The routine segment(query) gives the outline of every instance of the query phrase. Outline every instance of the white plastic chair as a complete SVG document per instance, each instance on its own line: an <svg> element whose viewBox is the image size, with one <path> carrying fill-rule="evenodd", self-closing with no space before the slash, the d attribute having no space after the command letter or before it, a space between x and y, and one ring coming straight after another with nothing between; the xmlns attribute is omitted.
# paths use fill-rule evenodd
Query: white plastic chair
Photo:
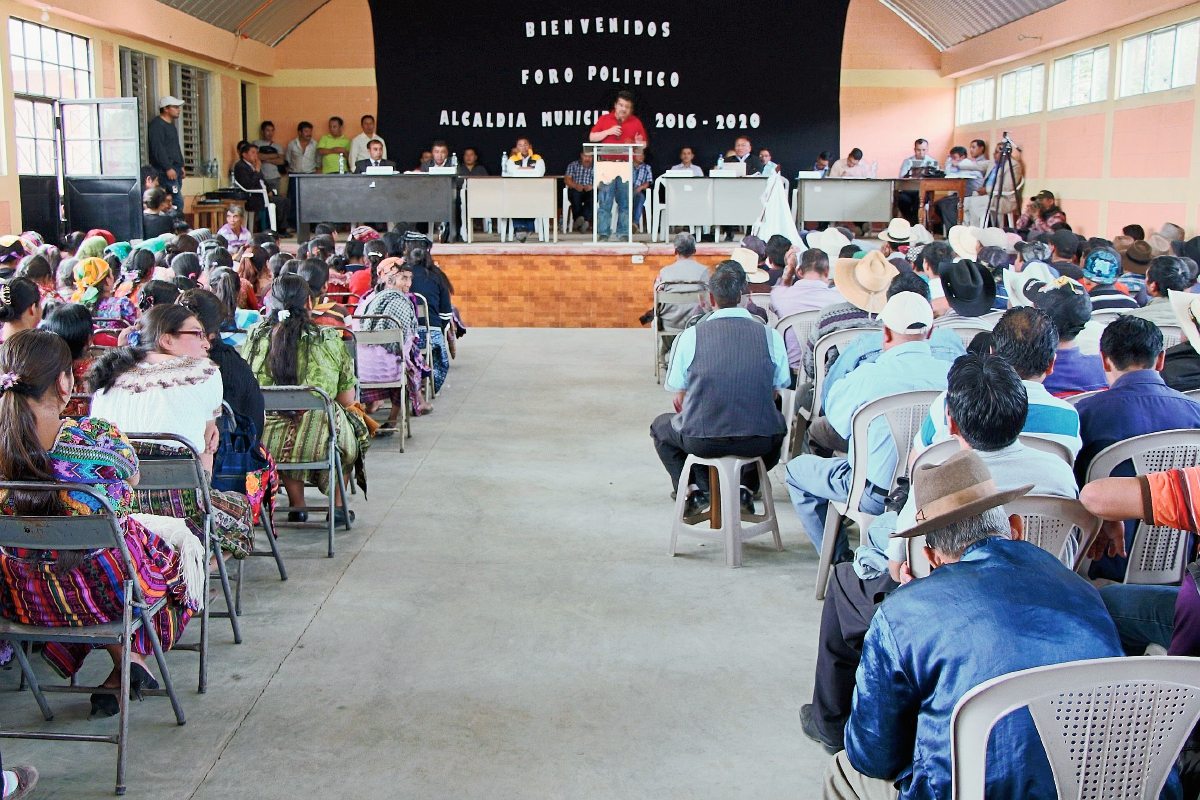
<svg viewBox="0 0 1200 800"><path fill-rule="evenodd" d="M271 202L270 193L265 183L260 180L259 188L255 189L243 186L234 178L231 177L231 181L234 188L242 190L251 195L258 194L262 196L265 210L267 211L270 225L272 231L277 230L277 222L275 205ZM251 213L247 211L247 226L253 233L253 227L252 222L257 213Z"/></svg>
<svg viewBox="0 0 1200 800"><path fill-rule="evenodd" d="M1003 716L1027 706L1036 726L1053 773L1059 798L1158 798L1184 742L1200 717L1200 658L1161 656L1132 658L1119 657L1069 662L1019 671L988 680L960 697L951 719L952 797L956 800L983 800L985 796L987 744L991 730Z"/></svg>
<svg viewBox="0 0 1200 800"><path fill-rule="evenodd" d="M1098 390L1094 390L1083 392L1063 398L1067 402L1073 406L1085 399L1106 390L1102 389Z"/></svg>
<svg viewBox="0 0 1200 800"><path fill-rule="evenodd" d="M927 415L932 403L941 392L934 390L918 390L898 393L875 399L861 406L852 417L850 442L852 470L847 502L828 501L822 548L817 579L816 599L823 600L843 516L853 521L859 526L861 544L866 542L868 527L877 516L864 511L859 507L867 489L867 476L869 472L869 426L878 417L885 418L897 451L896 465L887 486L881 488L890 492L894 487L896 479L909 475L908 462L914 436Z"/></svg>
<svg viewBox="0 0 1200 800"><path fill-rule="evenodd" d="M802 346L807 342L810 334L820 314L820 309L816 310L799 312L787 315L779 319L773 326L786 340L787 331L791 330L798 343Z"/></svg>
<svg viewBox="0 0 1200 800"><path fill-rule="evenodd" d="M935 323L934 328L939 329L949 329L954 331L962 340L964 347L969 346L975 337L982 332L990 332L994 324L990 325L981 318L967 318L953 317L943 323Z"/></svg>
<svg viewBox="0 0 1200 800"><path fill-rule="evenodd" d="M775 512L770 480L762 458L747 458L732 456L710 459L689 455L686 460L676 495L676 504L668 555L675 556L678 534L683 534L723 543L728 568L740 567L742 562L742 543L768 532L772 534L776 551L783 551L778 523ZM689 522L684 517L689 481L693 466L707 467L709 471L711 504L709 510ZM757 469L764 506L764 514L742 515L740 503L741 472L745 466L753 466ZM698 524L706 521L710 524L706 528Z"/></svg>
<svg viewBox="0 0 1200 800"><path fill-rule="evenodd" d="M783 461L787 461L799 454L806 426L819 416L822 406L821 396L827 370L826 363L829 351L834 348L840 348L864 333L870 333L874 329L866 328L851 328L831 332L822 337L814 346L814 360L813 397L811 408L797 408L789 426L786 457ZM797 415L804 417L805 425L798 425Z"/></svg>
<svg viewBox="0 0 1200 800"><path fill-rule="evenodd" d="M1102 310L1098 311L1094 311L1091 316L1091 320L1096 322L1103 326L1106 326L1122 316L1122 312L1115 310Z"/></svg>
<svg viewBox="0 0 1200 800"><path fill-rule="evenodd" d="M1164 341L1164 349L1171 348L1181 343L1183 336L1181 326L1160 325L1159 327L1163 335Z"/></svg>
<svg viewBox="0 0 1200 800"><path fill-rule="evenodd" d="M1200 389L1194 389L1182 393L1200 403Z"/></svg>
<svg viewBox="0 0 1200 800"><path fill-rule="evenodd" d="M1117 466L1131 459L1137 475L1200 465L1200 429L1181 429L1157 432L1134 437L1111 445L1096 455L1089 466L1085 483L1108 477ZM1176 529L1149 525L1142 520L1137 527L1129 554L1124 583L1129 584L1175 584L1181 582L1187 558L1188 533Z"/></svg>
<svg viewBox="0 0 1200 800"><path fill-rule="evenodd" d="M1029 434L1021 433L1018 438L1023 445L1057 456L1070 466L1074 465L1074 459L1069 448L1056 440L1049 439L1037 434Z"/></svg>

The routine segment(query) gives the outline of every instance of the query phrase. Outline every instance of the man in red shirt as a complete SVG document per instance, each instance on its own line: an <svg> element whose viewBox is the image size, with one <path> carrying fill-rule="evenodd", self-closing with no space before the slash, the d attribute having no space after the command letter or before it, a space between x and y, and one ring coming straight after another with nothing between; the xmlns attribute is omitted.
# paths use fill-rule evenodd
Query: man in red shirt
<svg viewBox="0 0 1200 800"><path fill-rule="evenodd" d="M596 176L598 213L596 228L599 238L608 237L610 241L618 241L627 237L629 230L629 195L626 180L618 176L605 183L602 166L597 164ZM633 94L627 91L619 91L612 111L601 116L591 131L589 141L596 143L634 143L644 145L648 142L645 129L639 119L633 115ZM618 207L618 221L615 232L611 226L612 206L615 199ZM623 155L600 156L600 161L627 161Z"/></svg>

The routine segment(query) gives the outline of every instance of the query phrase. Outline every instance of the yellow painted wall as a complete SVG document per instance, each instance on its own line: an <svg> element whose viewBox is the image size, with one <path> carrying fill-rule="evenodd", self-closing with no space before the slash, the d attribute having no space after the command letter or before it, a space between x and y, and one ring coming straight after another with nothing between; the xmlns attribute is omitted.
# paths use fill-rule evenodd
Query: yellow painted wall
<svg viewBox="0 0 1200 800"><path fill-rule="evenodd" d="M954 142L962 145L976 136L992 143L1005 129L1024 150L1027 171L1026 198L1044 187L1057 194L1075 232L1112 237L1126 224L1137 223L1151 230L1168 220L1184 226L1191 236L1197 228L1200 199L1200 119L1195 86L1117 99L1121 40L1137 34L1200 17L1200 2L1191 4L1015 59L1006 59L993 40L982 44L976 57L992 65L958 75L957 84L994 76L998 95L1001 74L1030 64L1045 63L1047 108L1049 104L1053 59L1105 44L1110 45L1110 75L1106 101L954 128ZM964 51L945 59L954 66L965 62ZM1017 42L1011 30L1005 35L1015 51L1029 39ZM1121 3L1113 3L1108 13L1126 13Z"/></svg>

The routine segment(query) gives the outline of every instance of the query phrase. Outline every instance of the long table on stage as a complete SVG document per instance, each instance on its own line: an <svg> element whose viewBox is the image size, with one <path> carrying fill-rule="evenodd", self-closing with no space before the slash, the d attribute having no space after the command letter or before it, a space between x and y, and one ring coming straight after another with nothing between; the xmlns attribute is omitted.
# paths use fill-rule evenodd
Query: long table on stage
<svg viewBox="0 0 1200 800"><path fill-rule="evenodd" d="M822 178L818 179L799 179L797 187L797 195L794 212L799 227L806 222L887 222L895 216L893 209L896 193L908 190L917 191L921 199L922 221L929 228L929 210L924 201L926 194L958 192L959 201L957 225L962 219L962 201L965 195L966 180L962 178L876 179L867 178Z"/></svg>
<svg viewBox="0 0 1200 800"><path fill-rule="evenodd" d="M467 243L471 243L473 238L473 220L480 218L517 219L529 218L549 220L552 230L553 242L558 242L557 216L558 212L558 176L528 177L507 176L465 177L463 215Z"/></svg>
<svg viewBox="0 0 1200 800"><path fill-rule="evenodd" d="M309 238L311 225L322 222L337 223L372 222L449 223L448 237L453 241L456 235L456 176L414 173L390 175L343 174L291 174L289 190L295 197L297 221L297 240L302 243Z"/></svg>
<svg viewBox="0 0 1200 800"><path fill-rule="evenodd" d="M657 178L655 192L662 191L663 201L660 220L655 232L661 232L665 242L667 230L674 226L752 226L757 222L763 208L762 195L766 187L766 178L762 176L728 177L675 177L664 174Z"/></svg>

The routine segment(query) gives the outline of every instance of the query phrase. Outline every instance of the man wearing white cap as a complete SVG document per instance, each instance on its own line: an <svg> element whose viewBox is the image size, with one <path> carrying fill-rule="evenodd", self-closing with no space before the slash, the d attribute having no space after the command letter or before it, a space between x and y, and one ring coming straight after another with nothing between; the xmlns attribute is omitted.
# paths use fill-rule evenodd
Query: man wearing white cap
<svg viewBox="0 0 1200 800"><path fill-rule="evenodd" d="M159 114L148 123L147 138L150 165L157 171L161 185L171 193L175 207L182 211L183 201L181 192L184 173L184 166L179 134L176 124L184 101L171 95L167 95L159 99Z"/></svg>
<svg viewBox="0 0 1200 800"><path fill-rule="evenodd" d="M856 411L868 402L886 396L911 390L945 390L950 363L934 357L927 340L933 325L933 310L923 296L912 292L900 292L889 299L878 316L884 327L883 352L876 361L860 366L836 384L830 391L825 404L827 421L841 437L851 440L851 421ZM853 465L847 458L824 458L805 453L787 464L787 483L793 505L817 551L821 553L828 500L846 502ZM897 452L885 419L879 417L869 428L869 467L867 487L860 508L870 514L882 514L897 459ZM833 563L848 559L851 552L839 533Z"/></svg>

